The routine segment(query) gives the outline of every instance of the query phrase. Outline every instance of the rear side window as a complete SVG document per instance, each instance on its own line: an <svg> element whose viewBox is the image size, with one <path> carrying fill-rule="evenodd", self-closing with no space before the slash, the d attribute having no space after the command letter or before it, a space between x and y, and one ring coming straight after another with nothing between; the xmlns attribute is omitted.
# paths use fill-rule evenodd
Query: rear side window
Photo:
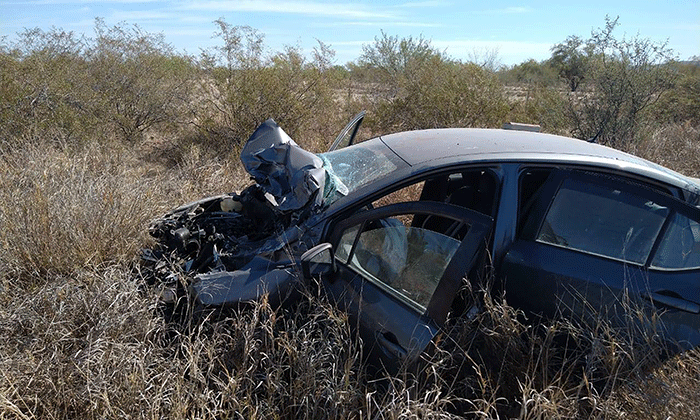
<svg viewBox="0 0 700 420"><path fill-rule="evenodd" d="M670 269L691 269L700 268L700 224L677 212L670 222L652 261L651 266L655 268Z"/></svg>
<svg viewBox="0 0 700 420"><path fill-rule="evenodd" d="M554 198L537 235L538 241L563 247L634 263L644 264L669 212L668 208L646 198L609 184L593 184L570 179L565 179Z"/></svg>

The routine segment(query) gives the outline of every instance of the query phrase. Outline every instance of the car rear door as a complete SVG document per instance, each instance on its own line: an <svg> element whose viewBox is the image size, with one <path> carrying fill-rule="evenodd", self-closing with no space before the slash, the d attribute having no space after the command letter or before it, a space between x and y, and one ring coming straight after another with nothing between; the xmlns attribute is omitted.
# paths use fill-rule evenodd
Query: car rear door
<svg viewBox="0 0 700 420"><path fill-rule="evenodd" d="M663 322L664 333L685 349L700 346L700 210L685 203L672 201L668 204L672 211L668 218L663 232L655 245L654 253L648 262L648 286L640 295L653 309Z"/></svg>
<svg viewBox="0 0 700 420"><path fill-rule="evenodd" d="M396 372L404 362L415 360L426 348L445 321L448 311L466 276L476 266L493 223L490 217L453 205L435 202L408 202L390 205L356 214L336 224L330 236L330 241L334 248L337 267L336 272L325 280L325 287L341 308L347 312L363 340L370 362L391 372Z"/></svg>
<svg viewBox="0 0 700 420"><path fill-rule="evenodd" d="M561 171L550 178L525 218L521 233L504 258L499 274L505 281L508 301L518 307L549 316L560 314L592 320L600 316L618 326L636 329L653 329L684 347L700 345L700 256L697 251L700 240L700 211L650 186L605 175L572 171Z"/></svg>

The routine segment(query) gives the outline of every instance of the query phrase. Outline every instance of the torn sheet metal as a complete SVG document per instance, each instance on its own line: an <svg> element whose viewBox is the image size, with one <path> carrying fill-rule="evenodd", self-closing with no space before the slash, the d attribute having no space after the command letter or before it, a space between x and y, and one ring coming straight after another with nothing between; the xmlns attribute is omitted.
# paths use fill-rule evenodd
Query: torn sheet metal
<svg viewBox="0 0 700 420"><path fill-rule="evenodd" d="M299 280L295 269L295 258L318 240L307 229L306 220L324 205L347 193L348 189L339 178L326 168L321 158L301 148L270 118L254 132L241 152L241 160L246 170L257 181L240 192L211 197L182 206L153 221L148 231L159 243L154 249L145 251L142 258L149 283L158 284L169 297L163 301L173 303L186 294L195 307L234 306L269 293L270 301L283 299L290 294Z"/></svg>
<svg viewBox="0 0 700 420"><path fill-rule="evenodd" d="M323 193L327 175L321 159L314 154L304 150L295 143L272 119L267 119L249 138L241 153L241 160L246 170L263 189L267 193L267 197L276 208L283 212L291 211L300 209L313 200L313 206L321 205L323 198Z"/></svg>

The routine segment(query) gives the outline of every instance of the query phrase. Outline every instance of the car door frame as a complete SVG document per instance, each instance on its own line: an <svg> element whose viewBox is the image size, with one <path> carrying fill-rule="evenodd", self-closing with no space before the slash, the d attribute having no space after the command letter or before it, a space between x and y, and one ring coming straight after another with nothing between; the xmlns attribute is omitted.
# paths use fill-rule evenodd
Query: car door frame
<svg viewBox="0 0 700 420"><path fill-rule="evenodd" d="M403 214L430 214L464 222L471 226L445 269L427 306L422 313L397 292L388 291L389 286L381 285L358 272L341 261L336 261L336 273L324 279L325 287L343 310L347 311L364 340L370 340L369 347L370 355L388 372L397 371L403 363L415 360L427 347L444 323L453 301L462 285L462 281L480 260L481 253L485 250L493 222L492 218L472 210L441 202L419 201L398 203L360 212L337 222L331 230L329 241L336 250L345 229L372 221ZM380 318L383 325L371 325ZM383 306L377 305L375 301L381 301Z"/></svg>
<svg viewBox="0 0 700 420"><path fill-rule="evenodd" d="M328 152L331 152L337 149L346 147L352 145L359 130L361 124L366 114L366 111L361 111L353 117L347 125L343 129L334 140L330 147L329 146ZM340 143L349 135L348 139L347 144L342 144Z"/></svg>

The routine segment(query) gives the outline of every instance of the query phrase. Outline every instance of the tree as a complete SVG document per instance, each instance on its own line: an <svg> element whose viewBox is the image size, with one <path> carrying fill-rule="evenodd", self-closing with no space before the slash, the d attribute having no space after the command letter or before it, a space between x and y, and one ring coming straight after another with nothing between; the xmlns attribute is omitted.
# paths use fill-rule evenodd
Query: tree
<svg viewBox="0 0 700 420"><path fill-rule="evenodd" d="M248 26L234 26L219 18L215 23L219 26L215 36L223 41L223 45L203 53L200 63L206 74L200 85L202 92L197 123L203 131L225 148L242 144L255 129L268 118L274 118L293 139L312 120L319 121L332 111L329 83L334 51L322 42L313 52L312 60L308 60L299 47L285 46L283 51L272 54L266 51L263 34Z"/></svg>
<svg viewBox="0 0 700 420"><path fill-rule="evenodd" d="M582 39L577 36L568 36L565 41L552 47L552 56L549 63L558 71L559 76L566 80L571 92L575 92L585 77L588 56L584 50L584 44Z"/></svg>
<svg viewBox="0 0 700 420"><path fill-rule="evenodd" d="M166 43L162 34L153 34L145 32L137 26L118 25L113 27L107 27L101 19L97 19L95 27L96 37L86 52L92 88L95 95L93 111L98 118L111 122L127 141L138 141L145 131L159 124L168 124L177 120L176 116L180 108L189 101L191 72L194 68L190 57L177 55L170 44Z"/></svg>
<svg viewBox="0 0 700 420"><path fill-rule="evenodd" d="M677 74L670 64L674 55L665 43L657 43L639 36L619 39L615 38L613 33L618 25L618 19L606 18L605 28L593 31L590 39L586 41L585 72L581 94L570 94L569 115L573 123L573 134L582 139L594 139L612 146L621 147L635 140L645 122L645 114L650 108L675 82Z"/></svg>
<svg viewBox="0 0 700 420"><path fill-rule="evenodd" d="M400 38L396 36L391 36L382 31L380 37L375 37L374 43L363 46L363 52L359 60L360 65L374 72L378 83L385 87L389 97L396 97L405 86L414 72L430 63L441 62L446 60L442 53L433 48L429 41L421 36L414 38L410 36L406 38Z"/></svg>

